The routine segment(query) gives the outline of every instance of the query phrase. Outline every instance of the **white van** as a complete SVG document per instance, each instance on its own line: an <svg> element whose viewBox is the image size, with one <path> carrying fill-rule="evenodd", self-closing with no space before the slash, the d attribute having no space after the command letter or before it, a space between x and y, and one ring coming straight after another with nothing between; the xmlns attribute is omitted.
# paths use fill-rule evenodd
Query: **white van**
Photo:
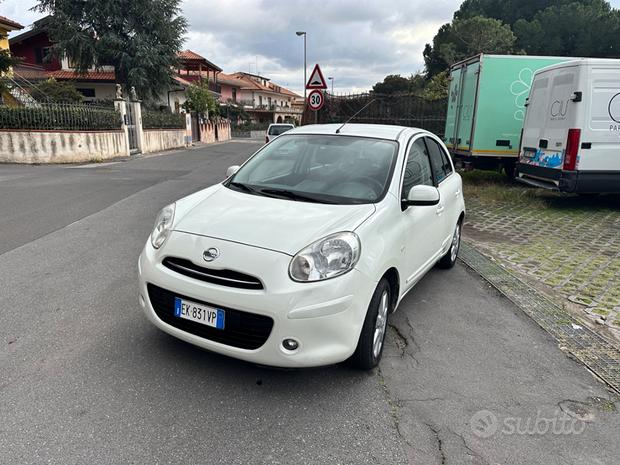
<svg viewBox="0 0 620 465"><path fill-rule="evenodd" d="M517 180L533 185L574 193L597 193L620 192L620 60L608 59L579 59L543 68L535 73L531 88L521 140L517 170Z"/></svg>

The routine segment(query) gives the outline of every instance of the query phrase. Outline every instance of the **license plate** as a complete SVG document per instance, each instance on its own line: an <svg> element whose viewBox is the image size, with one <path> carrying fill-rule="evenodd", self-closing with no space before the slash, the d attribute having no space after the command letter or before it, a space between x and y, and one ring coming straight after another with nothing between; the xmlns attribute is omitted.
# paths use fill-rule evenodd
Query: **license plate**
<svg viewBox="0 0 620 465"><path fill-rule="evenodd" d="M224 310L215 308L202 304L183 299L177 297L175 300L175 316L184 319L196 322L219 329L224 329L225 318L225 314Z"/></svg>

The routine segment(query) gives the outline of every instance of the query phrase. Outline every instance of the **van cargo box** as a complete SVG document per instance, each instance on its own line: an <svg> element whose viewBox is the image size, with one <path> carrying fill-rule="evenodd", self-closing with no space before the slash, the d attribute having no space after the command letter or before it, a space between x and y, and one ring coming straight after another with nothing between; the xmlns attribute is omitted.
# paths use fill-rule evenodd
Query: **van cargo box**
<svg viewBox="0 0 620 465"><path fill-rule="evenodd" d="M450 70L450 84L444 141L453 156L469 159L481 165L500 162L515 164L517 158L521 132L525 115L526 103L534 74L539 69L558 63L575 59L568 57L548 57L481 54L454 64Z"/></svg>

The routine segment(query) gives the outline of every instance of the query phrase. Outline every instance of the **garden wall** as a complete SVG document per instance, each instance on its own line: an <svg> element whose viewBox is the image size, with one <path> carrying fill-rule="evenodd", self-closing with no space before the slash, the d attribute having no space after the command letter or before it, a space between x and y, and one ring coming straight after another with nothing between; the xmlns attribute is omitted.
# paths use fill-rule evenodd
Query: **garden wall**
<svg viewBox="0 0 620 465"><path fill-rule="evenodd" d="M0 130L0 162L21 163L65 163L99 161L106 160L117 157L123 157L129 154L124 130L90 131L36 130L13 130Z"/></svg>
<svg viewBox="0 0 620 465"><path fill-rule="evenodd" d="M226 141L231 139L231 128L229 122L214 122L209 121L200 124L200 142L205 143L210 143L217 142Z"/></svg>
<svg viewBox="0 0 620 465"><path fill-rule="evenodd" d="M143 145L142 149L143 153L147 153L167 150L185 147L186 143L186 129L143 129Z"/></svg>

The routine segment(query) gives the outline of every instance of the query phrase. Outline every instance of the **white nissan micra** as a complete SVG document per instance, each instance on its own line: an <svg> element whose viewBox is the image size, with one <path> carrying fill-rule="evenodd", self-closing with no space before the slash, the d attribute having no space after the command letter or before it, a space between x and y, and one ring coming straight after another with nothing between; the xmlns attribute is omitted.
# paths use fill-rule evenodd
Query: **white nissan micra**
<svg viewBox="0 0 620 465"><path fill-rule="evenodd" d="M355 366L367 370L377 365L381 357L389 318L405 295L435 264L448 269L456 263L465 211L461 177L456 173L445 146L437 136L420 129L391 126L354 124L301 126L282 135L259 150L241 166L229 167L226 181L197 192L163 208L139 259L140 303L151 323L173 336L211 351L261 364L284 367L310 367L350 360Z"/></svg>

